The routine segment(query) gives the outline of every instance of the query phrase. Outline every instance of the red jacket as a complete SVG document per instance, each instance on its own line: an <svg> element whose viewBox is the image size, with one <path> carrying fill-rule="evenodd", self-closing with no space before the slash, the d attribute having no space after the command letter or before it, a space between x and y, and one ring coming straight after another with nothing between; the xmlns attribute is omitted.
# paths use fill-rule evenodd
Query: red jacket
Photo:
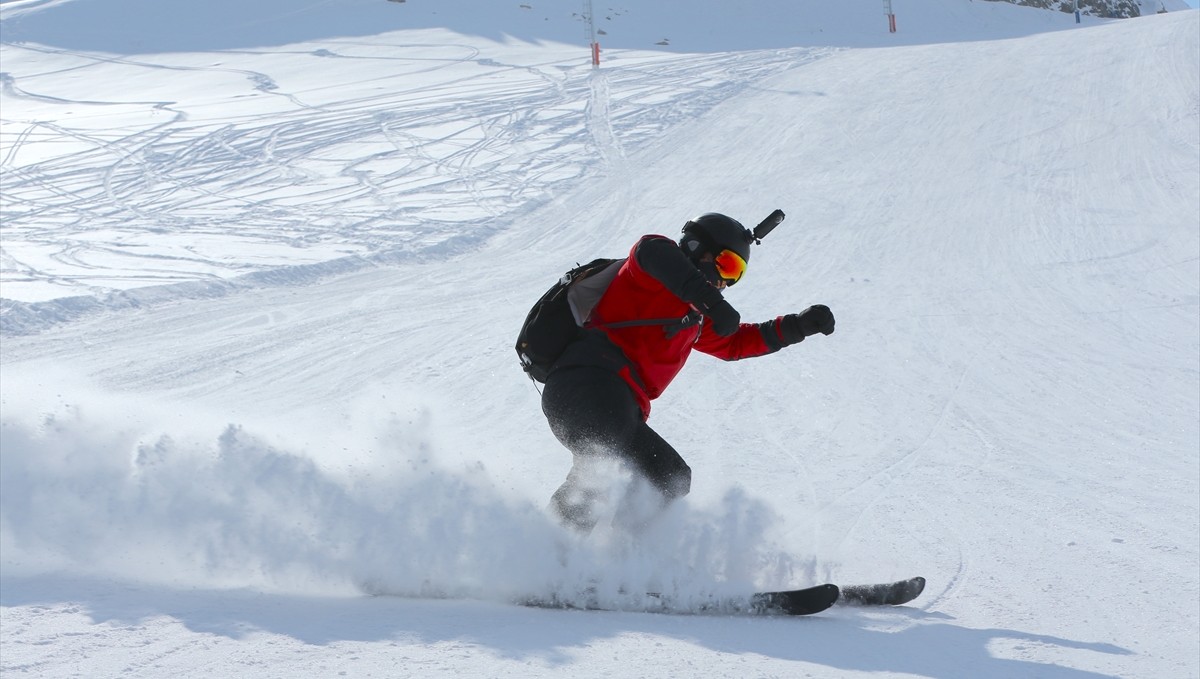
<svg viewBox="0 0 1200 679"><path fill-rule="evenodd" d="M682 319L689 314L697 315L696 306L684 300L700 294L708 295L719 294L703 277L675 242L662 236L646 236L640 239L593 310L588 325L601 332L622 354L623 361L610 362L630 386L638 400L644 417L649 417L650 401L661 395L686 362L693 348L724 360L734 360L767 354L782 348L777 319L759 324L742 323L736 332L725 337L716 334L707 318L699 324L669 326L659 325L640 325L611 328L607 324L642 319Z"/></svg>

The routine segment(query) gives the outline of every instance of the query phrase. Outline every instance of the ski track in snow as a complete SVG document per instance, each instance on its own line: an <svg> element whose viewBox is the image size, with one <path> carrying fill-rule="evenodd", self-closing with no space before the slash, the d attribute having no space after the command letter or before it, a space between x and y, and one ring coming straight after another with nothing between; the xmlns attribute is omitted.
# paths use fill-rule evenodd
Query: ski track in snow
<svg viewBox="0 0 1200 679"><path fill-rule="evenodd" d="M71 128L58 121L5 122L18 129L4 155L6 239L0 281L18 297L5 299L2 332L24 334L105 306L125 307L148 284L194 281L205 284L176 286L175 295L217 294L246 272L269 271L273 280L287 281L286 261L308 261L300 270L309 278L327 266L334 274L365 265L369 260L441 256L473 246L510 225L513 216L576 186L588 172L579 149L591 147L603 157L634 152L680 121L693 118L752 81L830 53L828 49L797 49L684 58L668 55L630 55L619 75L599 74L566 58L525 67L500 63L468 45L404 45L390 48L342 42L308 53L273 53L309 61L337 61L339 72L353 73L358 62L390 64L395 75L342 91L287 91L266 73L227 67L197 68L126 58L66 54L36 45L4 48L52 54L85 76L115 72L134 79L146 71L242 78L251 88L232 98L261 95L284 100L269 112L210 122L205 114L178 102L68 100L45 95L12 74L4 74L5 93L93 110L118 107L133 120L118 128ZM56 298L87 295L88 299L19 302L23 281L53 282ZM62 138L78 143L78 151L58 153ZM54 156L19 164L28 145L30 154ZM590 117L580 110L603 102L603 111ZM155 289L154 299L171 298L171 291ZM405 79L419 75L420 86L404 86Z"/></svg>

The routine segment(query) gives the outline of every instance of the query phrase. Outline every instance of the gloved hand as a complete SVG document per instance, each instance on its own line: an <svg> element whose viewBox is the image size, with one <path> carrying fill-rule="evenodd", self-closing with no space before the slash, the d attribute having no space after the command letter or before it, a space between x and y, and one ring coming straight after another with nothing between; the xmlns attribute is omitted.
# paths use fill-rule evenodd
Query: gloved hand
<svg viewBox="0 0 1200 679"><path fill-rule="evenodd" d="M712 329L720 336L725 337L732 335L740 328L740 313L725 300L719 297L708 304L701 305L700 311L710 320Z"/></svg>
<svg viewBox="0 0 1200 679"><path fill-rule="evenodd" d="M834 332L835 320L831 311L826 305L813 305L798 314L789 314L782 317L780 321L780 333L785 346L800 342L805 338L819 332L827 336Z"/></svg>

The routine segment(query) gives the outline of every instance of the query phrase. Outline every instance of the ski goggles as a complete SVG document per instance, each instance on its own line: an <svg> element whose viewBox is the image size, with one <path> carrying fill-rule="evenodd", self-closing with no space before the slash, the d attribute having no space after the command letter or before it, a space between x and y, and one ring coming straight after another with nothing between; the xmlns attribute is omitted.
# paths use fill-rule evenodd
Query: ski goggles
<svg viewBox="0 0 1200 679"><path fill-rule="evenodd" d="M725 279L728 285L733 285L739 280L746 270L747 264L743 258L731 250L725 249L720 252L714 259L714 263L718 274L721 278Z"/></svg>

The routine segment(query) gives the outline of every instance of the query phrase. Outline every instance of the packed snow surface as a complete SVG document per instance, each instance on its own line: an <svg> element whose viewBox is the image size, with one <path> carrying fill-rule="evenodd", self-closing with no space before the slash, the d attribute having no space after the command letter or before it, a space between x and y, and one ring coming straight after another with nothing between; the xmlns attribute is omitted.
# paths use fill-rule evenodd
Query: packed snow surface
<svg viewBox="0 0 1200 679"><path fill-rule="evenodd" d="M1117 22L971 0L893 0L899 31L890 35L879 3L594 2L603 63L592 69L585 25L574 3L384 0L158 3L147 0L24 0L0 4L0 207L0 351L0 671L7 677L343 676L354 677L1200 677L1200 12L1184 11ZM778 207L789 217L755 249L747 277L726 296L750 323L824 302L837 314L837 331L759 359L726 364L697 354L649 418L694 468L693 491L637 536L604 523L587 539L567 534L545 510L571 463L541 417L538 393L518 368L511 342L529 306L564 269L599 256L623 256L642 233L674 234L695 213L724 211L752 225ZM668 600L677 612L758 589L872 582L925 575L925 595L901 609L846 609L793 619L650 614ZM528 596L570 598L583 591L618 611L542 610L512 604ZM614 499L627 479L611 469Z"/></svg>

